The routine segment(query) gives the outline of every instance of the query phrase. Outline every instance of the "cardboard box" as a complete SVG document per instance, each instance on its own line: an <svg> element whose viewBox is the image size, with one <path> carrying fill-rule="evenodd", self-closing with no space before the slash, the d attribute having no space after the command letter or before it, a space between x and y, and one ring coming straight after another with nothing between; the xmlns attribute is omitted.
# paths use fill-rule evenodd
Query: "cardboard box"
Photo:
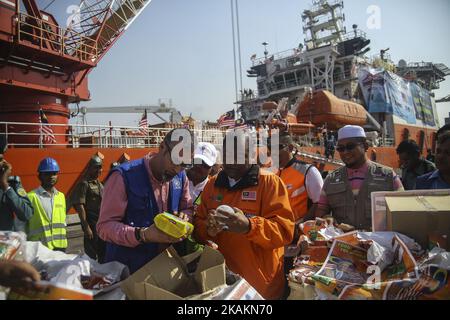
<svg viewBox="0 0 450 320"><path fill-rule="evenodd" d="M450 195L450 189L444 190L421 190L399 191L388 191L372 192L371 197L372 221L372 232L378 232L387 231L387 211L385 197L403 197L426 196L439 196Z"/></svg>
<svg viewBox="0 0 450 320"><path fill-rule="evenodd" d="M387 227L388 231L395 231L404 234L418 242L426 250L429 245L429 236L438 234L450 238L450 195L439 195L437 196L422 196L386 197L387 215Z"/></svg>
<svg viewBox="0 0 450 320"><path fill-rule="evenodd" d="M182 258L178 255L172 246L166 250L128 278L122 284L122 289L130 300L172 300L195 299L206 299L212 296L226 286L225 269L225 261L223 256L220 252L206 246L202 253L195 253L186 257ZM189 274L187 270L187 264L195 260L200 256L196 270L193 274Z"/></svg>

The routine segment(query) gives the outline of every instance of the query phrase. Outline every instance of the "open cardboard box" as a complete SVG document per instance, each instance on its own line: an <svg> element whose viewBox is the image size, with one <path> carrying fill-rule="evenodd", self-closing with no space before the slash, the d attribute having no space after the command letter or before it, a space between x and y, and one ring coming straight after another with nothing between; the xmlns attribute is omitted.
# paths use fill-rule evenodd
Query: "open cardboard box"
<svg viewBox="0 0 450 320"><path fill-rule="evenodd" d="M195 299L206 299L221 289L226 286L225 267L225 261L223 256L220 252L205 246L203 252L194 254L181 258L173 247L170 247L133 274L122 283L122 289L130 300L172 300ZM196 270L193 274L189 274L187 270L187 265L200 256Z"/></svg>
<svg viewBox="0 0 450 320"><path fill-rule="evenodd" d="M407 197L428 196L446 196L450 195L450 189L445 190L422 190L400 191L386 191L372 192L371 195L372 222L372 232L379 232L388 231L387 226L387 207L385 197L396 197L403 198Z"/></svg>
<svg viewBox="0 0 450 320"><path fill-rule="evenodd" d="M425 249L429 247L430 238L434 235L438 235L445 239L444 249L450 249L450 195L410 195L412 196L394 197L386 196L387 218L387 227L388 231L395 231L403 234L415 240Z"/></svg>

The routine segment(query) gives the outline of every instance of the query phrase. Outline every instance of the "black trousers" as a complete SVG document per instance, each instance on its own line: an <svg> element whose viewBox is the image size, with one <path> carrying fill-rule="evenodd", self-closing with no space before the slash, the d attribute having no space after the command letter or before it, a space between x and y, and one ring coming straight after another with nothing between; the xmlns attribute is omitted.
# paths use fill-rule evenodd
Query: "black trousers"
<svg viewBox="0 0 450 320"><path fill-rule="evenodd" d="M93 239L90 239L86 237L84 237L84 248L85 254L86 254L91 258L98 261L100 263L104 263L106 247L106 242L99 238L96 229L96 224L94 224L89 222L88 224L94 235Z"/></svg>

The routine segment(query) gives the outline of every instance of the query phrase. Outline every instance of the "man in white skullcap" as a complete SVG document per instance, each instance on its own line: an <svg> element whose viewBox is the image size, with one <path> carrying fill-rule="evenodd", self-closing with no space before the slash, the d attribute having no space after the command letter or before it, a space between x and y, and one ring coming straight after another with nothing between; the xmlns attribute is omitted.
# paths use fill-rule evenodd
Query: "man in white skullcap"
<svg viewBox="0 0 450 320"><path fill-rule="evenodd" d="M403 185L393 169L371 161L367 159L366 154L368 148L368 144L366 140L366 135L362 127L349 125L340 129L338 133L338 143L336 148L345 166L336 170L329 174L324 183L320 198L316 212L316 217L322 217L331 214L335 221L344 231L359 230L371 230L371 193L378 191L398 191L403 190Z"/></svg>

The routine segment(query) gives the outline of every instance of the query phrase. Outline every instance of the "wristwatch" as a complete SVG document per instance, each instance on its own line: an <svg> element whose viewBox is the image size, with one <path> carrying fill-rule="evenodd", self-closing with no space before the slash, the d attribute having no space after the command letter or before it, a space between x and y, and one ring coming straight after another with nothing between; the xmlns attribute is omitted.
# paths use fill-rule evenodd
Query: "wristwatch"
<svg viewBox="0 0 450 320"><path fill-rule="evenodd" d="M142 244L144 243L144 239L142 239L141 234L141 229L143 228L138 228L140 227L136 228L135 229L135 236L137 241Z"/></svg>

